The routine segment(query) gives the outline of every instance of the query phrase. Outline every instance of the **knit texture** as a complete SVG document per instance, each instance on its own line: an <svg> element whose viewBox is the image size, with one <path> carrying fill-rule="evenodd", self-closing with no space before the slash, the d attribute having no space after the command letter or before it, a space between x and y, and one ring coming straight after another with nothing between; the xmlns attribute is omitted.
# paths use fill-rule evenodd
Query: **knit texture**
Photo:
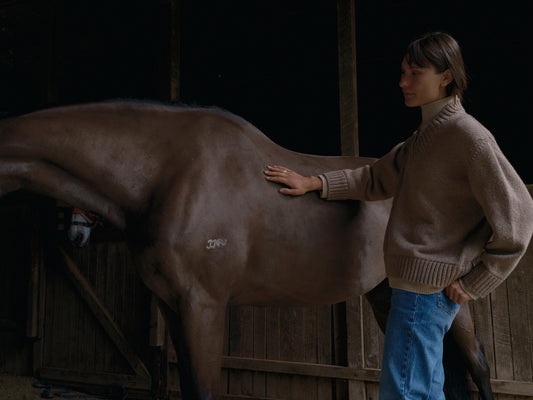
<svg viewBox="0 0 533 400"><path fill-rule="evenodd" d="M371 201L394 197L384 244L386 270L393 287L424 293L441 290L457 279L461 279L465 289L479 297L484 297L502 282L512 271L524 253L533 233L533 201L526 187L501 151L491 133L466 112L459 101L455 100L448 103L430 122L423 124L421 129L372 165L356 169L327 172L320 177L325 184L323 194L328 200L355 199Z"/></svg>

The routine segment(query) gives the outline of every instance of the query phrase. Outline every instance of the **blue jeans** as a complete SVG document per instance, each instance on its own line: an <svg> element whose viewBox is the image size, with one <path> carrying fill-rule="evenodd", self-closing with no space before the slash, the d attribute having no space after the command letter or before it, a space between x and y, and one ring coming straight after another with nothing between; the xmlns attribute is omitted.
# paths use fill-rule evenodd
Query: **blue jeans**
<svg viewBox="0 0 533 400"><path fill-rule="evenodd" d="M387 324L383 354L383 359L380 383L380 400L444 400L443 386L444 382L444 371L442 363L443 347L443 339L445 334L449 329L460 306L445 296L444 291L429 295L423 295L393 288L390 313Z"/></svg>

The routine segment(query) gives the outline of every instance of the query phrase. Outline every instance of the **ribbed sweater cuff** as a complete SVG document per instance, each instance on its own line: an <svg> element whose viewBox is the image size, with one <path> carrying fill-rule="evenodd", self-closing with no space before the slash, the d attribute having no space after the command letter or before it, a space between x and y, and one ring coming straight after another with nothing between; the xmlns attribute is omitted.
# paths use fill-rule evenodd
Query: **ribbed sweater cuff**
<svg viewBox="0 0 533 400"><path fill-rule="evenodd" d="M328 200L344 200L348 198L348 182L346 174L342 169L338 171L325 172L322 176L327 180L327 193L326 195Z"/></svg>
<svg viewBox="0 0 533 400"><path fill-rule="evenodd" d="M470 272L461 279L463 284L467 290L479 295L481 297L485 297L499 285L504 281L500 278L491 273L485 266L484 264L479 264L470 271Z"/></svg>

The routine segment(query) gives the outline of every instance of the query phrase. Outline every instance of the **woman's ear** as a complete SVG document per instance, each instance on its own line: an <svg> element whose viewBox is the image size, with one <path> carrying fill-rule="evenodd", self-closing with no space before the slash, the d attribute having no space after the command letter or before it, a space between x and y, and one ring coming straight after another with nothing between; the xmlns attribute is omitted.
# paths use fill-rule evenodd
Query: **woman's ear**
<svg viewBox="0 0 533 400"><path fill-rule="evenodd" d="M453 81L453 76L449 68L442 73L441 86L445 87L446 86Z"/></svg>

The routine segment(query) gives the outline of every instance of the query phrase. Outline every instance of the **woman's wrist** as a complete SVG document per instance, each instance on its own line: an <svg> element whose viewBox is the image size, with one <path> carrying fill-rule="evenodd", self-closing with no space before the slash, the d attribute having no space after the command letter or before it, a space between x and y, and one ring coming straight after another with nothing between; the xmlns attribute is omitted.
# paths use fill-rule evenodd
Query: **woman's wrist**
<svg viewBox="0 0 533 400"><path fill-rule="evenodd" d="M307 192L312 191L319 191L323 189L323 185L322 181L319 177L315 176L309 176L308 179Z"/></svg>

